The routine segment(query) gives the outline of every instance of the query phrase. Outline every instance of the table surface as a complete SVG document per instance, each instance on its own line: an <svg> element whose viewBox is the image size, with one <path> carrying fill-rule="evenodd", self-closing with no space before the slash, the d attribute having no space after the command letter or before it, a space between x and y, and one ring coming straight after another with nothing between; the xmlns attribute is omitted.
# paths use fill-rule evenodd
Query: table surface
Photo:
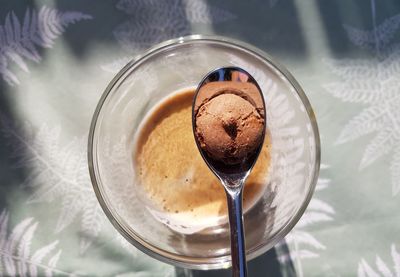
<svg viewBox="0 0 400 277"><path fill-rule="evenodd" d="M105 217L93 193L87 170L86 143L90 120L99 97L115 74L127 61L150 46L167 39L190 34L216 34L242 40L268 52L288 68L303 87L316 113L322 140L322 167L316 192L303 218L282 243L264 255L248 263L251 276L400 276L400 34L400 2L396 0L365 1L357 0L257 0L241 1L219 0L167 0L161 1L132 0L100 1L86 0L24 1L0 0L0 259L0 275L15 276L71 275L106 276L229 276L229 271L200 272L178 269L154 260L129 245L117 233Z"/></svg>

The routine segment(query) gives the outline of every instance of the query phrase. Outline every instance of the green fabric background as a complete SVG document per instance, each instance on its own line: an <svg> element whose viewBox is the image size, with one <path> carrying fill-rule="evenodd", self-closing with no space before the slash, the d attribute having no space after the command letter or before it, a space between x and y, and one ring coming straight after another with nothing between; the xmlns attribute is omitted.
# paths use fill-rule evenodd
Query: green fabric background
<svg viewBox="0 0 400 277"><path fill-rule="evenodd" d="M400 276L400 218L399 214L400 162L400 115L398 111L400 90L400 2L393 0L316 0L294 1L289 0L209 1L184 0L147 1L143 0L97 1L92 0L70 1L20 1L0 0L0 24L6 31L7 17L17 18L22 26L27 9L39 11L44 5L57 11L55 18L45 17L43 23L52 26L65 22L64 29L41 31L51 34L49 47L35 44L39 58L35 61L20 53L27 46L17 39L0 40L0 75L5 76L1 68L8 68L20 82L0 80L0 211L0 223L0 275L11 275L6 266L13 262L17 269L15 275L23 275L23 263L32 264L32 253L55 241L59 242L37 266L40 277L48 266L54 275L120 276L229 276L229 271L199 272L173 268L144 255L121 239L102 213L97 213L99 228L82 226L83 210L76 206L73 197L83 193L95 212L96 206L85 166L87 133L95 105L109 82L124 63L148 47L167 38L191 34L215 34L242 40L266 51L287 67L303 87L316 113L321 135L323 168L320 174L320 189L315 192L315 206L310 207L308 216L301 226L297 226L286 242L249 263L249 276L392 276ZM35 192L41 189L48 191L58 180L64 180L63 187L79 179L74 174L84 179L82 191L67 190L41 199L31 199ZM25 247L24 239L30 242L30 255L24 256L15 248L10 263L7 245L1 242L15 240L17 246ZM360 118L360 114L372 106L388 112L377 119L370 115ZM12 238L12 231L27 218L32 218L19 236ZM62 251L55 264L48 263L58 250ZM22 57L22 63L11 60L9 53ZM185 7L195 14L185 19ZM68 10L81 13L62 17ZM11 19L12 29L18 28ZM63 216L73 215L70 221ZM71 156L61 156L68 152ZM66 20L75 18L76 22Z"/></svg>

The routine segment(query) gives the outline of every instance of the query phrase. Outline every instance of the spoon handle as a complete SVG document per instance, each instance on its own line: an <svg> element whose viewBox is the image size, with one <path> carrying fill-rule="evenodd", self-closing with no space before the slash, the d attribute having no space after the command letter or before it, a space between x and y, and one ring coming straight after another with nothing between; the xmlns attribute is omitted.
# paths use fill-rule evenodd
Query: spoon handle
<svg viewBox="0 0 400 277"><path fill-rule="evenodd" d="M232 277L247 277L247 272L246 255L245 248L244 231L243 224L242 203L243 185L235 188L226 188L226 192L227 198L230 227L231 250L232 268Z"/></svg>

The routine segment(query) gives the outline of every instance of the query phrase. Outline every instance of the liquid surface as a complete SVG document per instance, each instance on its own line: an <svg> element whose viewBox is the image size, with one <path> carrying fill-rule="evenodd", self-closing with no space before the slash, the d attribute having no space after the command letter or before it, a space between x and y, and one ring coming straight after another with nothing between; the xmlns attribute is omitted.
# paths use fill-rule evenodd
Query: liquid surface
<svg viewBox="0 0 400 277"><path fill-rule="evenodd" d="M161 211L174 214L184 214L193 219L200 219L223 216L227 214L226 198L223 187L204 162L195 143L192 127L192 103L195 90L187 90L166 99L157 106L145 120L141 128L136 144L137 150L134 159L139 182L151 202ZM257 162L247 180L244 191L244 210L253 205L262 193L266 185L270 160L270 141L267 135Z"/></svg>

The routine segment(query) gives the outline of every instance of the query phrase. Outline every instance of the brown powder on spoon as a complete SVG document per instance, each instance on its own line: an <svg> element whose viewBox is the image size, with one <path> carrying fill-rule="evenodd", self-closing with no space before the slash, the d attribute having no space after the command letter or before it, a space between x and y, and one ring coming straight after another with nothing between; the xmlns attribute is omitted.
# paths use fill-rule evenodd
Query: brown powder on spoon
<svg viewBox="0 0 400 277"><path fill-rule="evenodd" d="M215 84L211 83L202 89L207 89L200 94L210 96L201 100L204 101L197 107L196 116L196 124L195 133L200 143L200 147L212 158L223 162L226 164L238 164L244 160L258 149L263 137L263 131L264 119L259 112L260 108L250 95L256 92L256 87L247 86L246 93L235 87L241 83L234 82L223 82L222 89L218 89Z"/></svg>

